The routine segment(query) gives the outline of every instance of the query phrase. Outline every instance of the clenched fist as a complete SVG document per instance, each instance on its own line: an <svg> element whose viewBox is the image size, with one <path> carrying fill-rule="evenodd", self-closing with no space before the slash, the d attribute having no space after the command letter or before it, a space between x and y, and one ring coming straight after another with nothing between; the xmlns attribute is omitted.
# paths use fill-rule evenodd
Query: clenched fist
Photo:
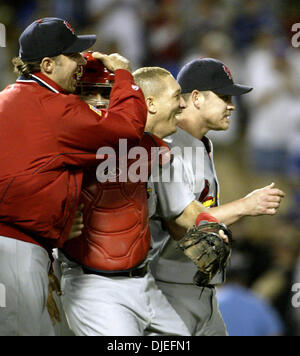
<svg viewBox="0 0 300 356"><path fill-rule="evenodd" d="M279 189L275 187L275 183L271 183L271 184L267 186L260 189L255 190L246 196L244 199L245 206L247 213L246 215L254 216L261 215L272 215L276 214L280 206L281 200L285 195L285 193Z"/></svg>

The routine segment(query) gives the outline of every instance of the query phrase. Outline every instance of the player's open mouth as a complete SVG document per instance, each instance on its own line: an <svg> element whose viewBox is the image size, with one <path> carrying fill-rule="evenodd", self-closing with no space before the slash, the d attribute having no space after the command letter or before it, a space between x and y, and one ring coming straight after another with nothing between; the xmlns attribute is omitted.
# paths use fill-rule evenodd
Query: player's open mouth
<svg viewBox="0 0 300 356"><path fill-rule="evenodd" d="M79 66L77 70L73 75L74 76L72 76L75 81L76 79L76 83L77 82L80 80L83 73L83 66Z"/></svg>
<svg viewBox="0 0 300 356"><path fill-rule="evenodd" d="M78 72L74 73L72 76L73 80L77 81L75 82L79 81L78 74Z"/></svg>

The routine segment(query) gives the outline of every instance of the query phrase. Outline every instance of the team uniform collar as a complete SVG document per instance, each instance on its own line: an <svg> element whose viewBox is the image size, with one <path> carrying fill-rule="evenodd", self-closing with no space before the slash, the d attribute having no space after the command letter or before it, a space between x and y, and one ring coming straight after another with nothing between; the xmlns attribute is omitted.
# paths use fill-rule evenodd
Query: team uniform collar
<svg viewBox="0 0 300 356"><path fill-rule="evenodd" d="M203 136L203 138L199 141L203 141L202 142L204 145L209 155L211 153L212 149L211 142L209 138L205 136Z"/></svg>
<svg viewBox="0 0 300 356"><path fill-rule="evenodd" d="M17 80L17 82L34 82L47 89L55 93L65 93L63 89L56 83L48 77L45 75L39 72L33 74L32 75L31 73L30 78L28 78L24 76L20 76Z"/></svg>

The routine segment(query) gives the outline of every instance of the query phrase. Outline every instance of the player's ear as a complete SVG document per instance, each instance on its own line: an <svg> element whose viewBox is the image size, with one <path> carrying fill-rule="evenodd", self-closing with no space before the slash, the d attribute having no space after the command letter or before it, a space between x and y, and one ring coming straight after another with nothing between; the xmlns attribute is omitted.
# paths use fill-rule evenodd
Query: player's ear
<svg viewBox="0 0 300 356"><path fill-rule="evenodd" d="M157 113L157 109L155 103L155 98L152 96L147 96L145 100L147 105L148 111L148 112L152 114L156 114Z"/></svg>
<svg viewBox="0 0 300 356"><path fill-rule="evenodd" d="M203 93L197 90L194 90L191 94L192 101L194 105L197 109L200 109L201 106L204 102L204 97Z"/></svg>
<svg viewBox="0 0 300 356"><path fill-rule="evenodd" d="M41 69L41 72L45 74L52 74L55 68L56 63L54 59L48 57L44 57L46 58L43 58L40 65Z"/></svg>

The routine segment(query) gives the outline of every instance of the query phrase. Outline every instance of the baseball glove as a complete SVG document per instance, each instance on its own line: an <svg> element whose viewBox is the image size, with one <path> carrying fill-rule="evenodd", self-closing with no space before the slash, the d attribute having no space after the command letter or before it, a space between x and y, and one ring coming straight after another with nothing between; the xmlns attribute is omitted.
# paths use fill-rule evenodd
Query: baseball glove
<svg viewBox="0 0 300 356"><path fill-rule="evenodd" d="M197 266L198 270L194 277L194 284L201 286L207 286L218 271L224 269L231 253L232 239L232 233L224 224L204 221L199 225L187 231L187 232L182 239L177 242L179 246L187 257L192 260L195 265ZM219 230L223 230L228 237L228 245L219 235Z"/></svg>

